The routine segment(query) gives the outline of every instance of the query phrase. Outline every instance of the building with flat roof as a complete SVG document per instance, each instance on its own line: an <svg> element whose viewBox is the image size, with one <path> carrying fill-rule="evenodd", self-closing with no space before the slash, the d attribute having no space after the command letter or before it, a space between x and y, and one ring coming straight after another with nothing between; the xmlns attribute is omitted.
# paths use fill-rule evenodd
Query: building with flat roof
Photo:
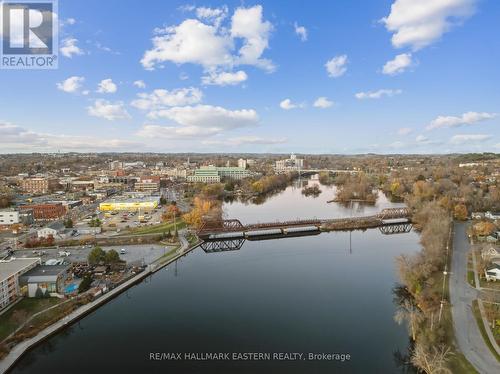
<svg viewBox="0 0 500 374"><path fill-rule="evenodd" d="M145 192L154 193L159 191L160 187L160 182L158 181L159 182L152 180L141 180L140 182L136 182L134 186L134 190L140 192Z"/></svg>
<svg viewBox="0 0 500 374"><path fill-rule="evenodd" d="M149 211L157 208L159 204L159 197L153 196L145 198L117 199L108 200L99 204L99 210L102 211Z"/></svg>
<svg viewBox="0 0 500 374"><path fill-rule="evenodd" d="M55 293L63 293L64 289L64 281L67 276L69 265L39 265L22 274L19 278L20 287L27 290L28 297L36 297L38 292L44 294L47 292L50 294Z"/></svg>
<svg viewBox="0 0 500 374"><path fill-rule="evenodd" d="M40 221L49 220L54 220L58 219L62 217L66 214L67 210L65 206L61 203L49 203L45 204L39 204L23 205L18 208L21 212L28 209L32 209L33 213L34 220Z"/></svg>
<svg viewBox="0 0 500 374"><path fill-rule="evenodd" d="M33 215L33 210L29 209L20 212L13 209L5 209L0 211L0 226L7 226L19 224L29 225L33 223L34 220Z"/></svg>
<svg viewBox="0 0 500 374"><path fill-rule="evenodd" d="M240 180L251 176L253 174L244 168L240 167L223 167L207 166L203 166L195 170L193 175L187 177L188 182L216 183L218 183L224 178L235 180Z"/></svg>
<svg viewBox="0 0 500 374"><path fill-rule="evenodd" d="M0 259L0 310L6 307L19 298L22 294L22 290L19 283L19 277L39 264L41 264L41 258L12 258L6 261Z"/></svg>

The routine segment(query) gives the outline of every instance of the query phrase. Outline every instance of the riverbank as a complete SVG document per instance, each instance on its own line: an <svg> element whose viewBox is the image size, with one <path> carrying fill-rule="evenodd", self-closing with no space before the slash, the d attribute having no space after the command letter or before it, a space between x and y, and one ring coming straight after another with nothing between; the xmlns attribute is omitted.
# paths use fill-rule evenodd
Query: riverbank
<svg viewBox="0 0 500 374"><path fill-rule="evenodd" d="M119 295L125 291L166 266L186 255L199 246L199 242L189 247L187 240L181 242L180 251L174 256L170 258L150 264L145 270L132 278L126 281L119 286L89 303L76 310L57 322L45 329L35 336L20 343L13 348L4 359L0 361L0 373L4 373L11 369L22 356L28 351L61 330L68 327Z"/></svg>

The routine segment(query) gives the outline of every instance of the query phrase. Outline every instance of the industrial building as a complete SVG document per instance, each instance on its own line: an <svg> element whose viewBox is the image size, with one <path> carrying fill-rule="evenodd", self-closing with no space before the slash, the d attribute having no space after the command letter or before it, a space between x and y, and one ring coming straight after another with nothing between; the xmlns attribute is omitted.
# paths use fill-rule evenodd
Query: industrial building
<svg viewBox="0 0 500 374"><path fill-rule="evenodd" d="M40 258L12 258L6 261L0 260L0 310L6 307L18 299L22 294L22 290L19 283L19 277L39 264L41 264Z"/></svg>
<svg viewBox="0 0 500 374"><path fill-rule="evenodd" d="M61 203L54 203L50 204L48 203L46 204L41 204L23 205L19 207L19 211L23 212L29 209L33 211L33 216L35 221L51 220L55 220L60 218L64 216L67 211L65 206Z"/></svg>
<svg viewBox="0 0 500 374"><path fill-rule="evenodd" d="M151 196L146 198L136 198L120 200L119 199L109 200L105 202L99 204L99 210L102 211L149 211L157 208L159 204L159 197L155 197Z"/></svg>

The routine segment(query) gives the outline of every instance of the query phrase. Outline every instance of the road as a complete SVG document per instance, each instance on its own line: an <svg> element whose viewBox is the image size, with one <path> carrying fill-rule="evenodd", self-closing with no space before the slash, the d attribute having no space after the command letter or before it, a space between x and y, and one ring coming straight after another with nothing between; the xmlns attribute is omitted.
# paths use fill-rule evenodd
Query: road
<svg viewBox="0 0 500 374"><path fill-rule="evenodd" d="M451 266L450 289L451 312L452 312L454 330L457 343L460 350L471 364L481 373L500 373L500 364L496 359L484 341L472 311L472 301L477 298L478 294L477 290L469 285L467 281L467 261L470 245L466 233L467 223L455 223L454 230L453 250Z"/></svg>

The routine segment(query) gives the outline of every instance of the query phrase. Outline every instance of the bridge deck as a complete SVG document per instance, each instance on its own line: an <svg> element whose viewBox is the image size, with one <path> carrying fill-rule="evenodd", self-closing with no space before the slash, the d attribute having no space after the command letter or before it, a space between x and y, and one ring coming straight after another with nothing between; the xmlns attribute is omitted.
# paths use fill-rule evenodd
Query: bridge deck
<svg viewBox="0 0 500 374"><path fill-rule="evenodd" d="M384 209L375 215L355 217L328 219L310 219L287 221L278 221L274 222L258 223L243 225L239 220L235 219L208 222L204 222L198 231L198 236L205 237L215 234L234 232L244 232L256 230L263 230L284 229L293 227L314 226L329 229L350 229L376 227L383 225L385 221L409 218L410 212L408 208L391 208Z"/></svg>

